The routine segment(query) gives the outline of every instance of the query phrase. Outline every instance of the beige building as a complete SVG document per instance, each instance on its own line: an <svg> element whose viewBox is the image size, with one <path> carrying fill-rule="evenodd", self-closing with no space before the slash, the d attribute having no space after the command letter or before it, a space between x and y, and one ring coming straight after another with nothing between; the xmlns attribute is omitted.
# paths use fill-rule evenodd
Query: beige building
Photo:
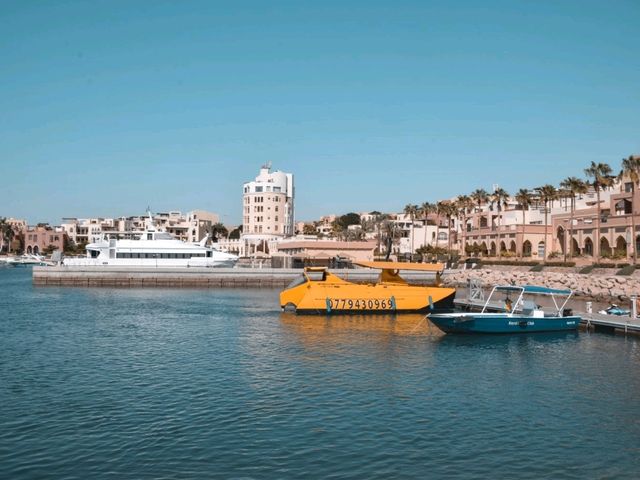
<svg viewBox="0 0 640 480"><path fill-rule="evenodd" d="M598 217L597 202L593 201L585 208L576 209L573 215L568 211L553 216L551 225L549 229L553 239L553 247L555 255L569 258L576 257L613 259L621 261L632 260L635 251L640 251L640 216L637 209L635 215L633 206L640 204L640 191L635 190L633 183L630 179L626 178L615 184L605 192L609 195L601 195L600 219Z"/></svg>
<svg viewBox="0 0 640 480"><path fill-rule="evenodd" d="M255 236L259 238L287 237L294 235L294 193L293 174L276 171L271 173L270 164L262 166L259 174L254 181L248 182L243 185L243 230L244 236Z"/></svg>
<svg viewBox="0 0 640 480"><path fill-rule="evenodd" d="M259 175L254 180L243 185L243 232L241 238L243 256L251 256L261 252L266 254L268 249L267 244L271 242L280 240L294 235L294 191L293 174L277 171L271 172L270 163L261 167Z"/></svg>

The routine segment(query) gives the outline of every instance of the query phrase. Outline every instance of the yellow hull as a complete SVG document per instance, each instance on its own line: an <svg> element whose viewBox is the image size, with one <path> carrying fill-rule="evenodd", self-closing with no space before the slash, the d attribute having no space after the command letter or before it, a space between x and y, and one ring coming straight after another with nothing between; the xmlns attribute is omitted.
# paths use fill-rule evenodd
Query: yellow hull
<svg viewBox="0 0 640 480"><path fill-rule="evenodd" d="M357 284L345 281L325 271L323 277L319 280L312 280L305 275L306 282L285 289L280 295L280 304L283 309L294 309L298 313L320 313L324 314L339 313L403 313L427 311L433 309L441 311L452 309L455 295L455 289L442 287L428 286L415 286L397 282L382 282L375 284Z"/></svg>

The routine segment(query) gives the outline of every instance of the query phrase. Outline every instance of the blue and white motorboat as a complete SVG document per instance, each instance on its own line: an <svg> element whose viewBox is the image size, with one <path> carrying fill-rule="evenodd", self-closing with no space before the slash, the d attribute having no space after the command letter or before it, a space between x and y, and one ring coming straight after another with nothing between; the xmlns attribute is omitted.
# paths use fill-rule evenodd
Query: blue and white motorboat
<svg viewBox="0 0 640 480"><path fill-rule="evenodd" d="M581 321L581 316L573 315L571 309L565 308L574 291L567 289L554 289L545 287L529 285L522 286L507 285L494 287L480 313L467 312L429 314L427 318L445 333L521 333L577 330ZM544 308L534 301L535 296L545 296L552 299L553 307ZM488 312L496 304L495 299L503 296L503 311L497 312Z"/></svg>
<svg viewBox="0 0 640 480"><path fill-rule="evenodd" d="M597 313L607 315L624 316L628 316L631 314L630 310L624 309L619 306L616 304L610 304L610 306L606 309L601 310Z"/></svg>

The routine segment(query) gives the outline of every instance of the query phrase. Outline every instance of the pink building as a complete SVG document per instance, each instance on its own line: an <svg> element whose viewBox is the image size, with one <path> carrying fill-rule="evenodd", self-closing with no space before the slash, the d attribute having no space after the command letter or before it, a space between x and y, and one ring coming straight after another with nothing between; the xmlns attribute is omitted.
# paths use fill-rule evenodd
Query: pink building
<svg viewBox="0 0 640 480"><path fill-rule="evenodd" d="M35 227L26 227L22 232L24 239L24 245L25 253L30 254L42 254L42 252L50 246L52 246L57 250L63 251L64 245L64 232L58 231L47 225L39 225Z"/></svg>

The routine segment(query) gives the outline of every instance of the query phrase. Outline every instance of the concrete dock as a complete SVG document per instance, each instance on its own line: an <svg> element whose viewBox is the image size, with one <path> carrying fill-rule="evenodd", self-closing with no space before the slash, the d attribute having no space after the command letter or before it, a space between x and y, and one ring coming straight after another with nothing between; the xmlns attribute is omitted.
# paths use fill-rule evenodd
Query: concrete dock
<svg viewBox="0 0 640 480"><path fill-rule="evenodd" d="M244 268L165 268L123 267L107 266L103 267L71 266L37 267L33 268L33 284L37 286L116 287L161 287L165 288L184 287L217 288L284 288L293 280L302 274L302 269ZM331 269L330 271L345 280L360 283L377 281L379 270L364 269ZM401 271L402 277L412 284L421 285L433 283L435 276L433 272Z"/></svg>

